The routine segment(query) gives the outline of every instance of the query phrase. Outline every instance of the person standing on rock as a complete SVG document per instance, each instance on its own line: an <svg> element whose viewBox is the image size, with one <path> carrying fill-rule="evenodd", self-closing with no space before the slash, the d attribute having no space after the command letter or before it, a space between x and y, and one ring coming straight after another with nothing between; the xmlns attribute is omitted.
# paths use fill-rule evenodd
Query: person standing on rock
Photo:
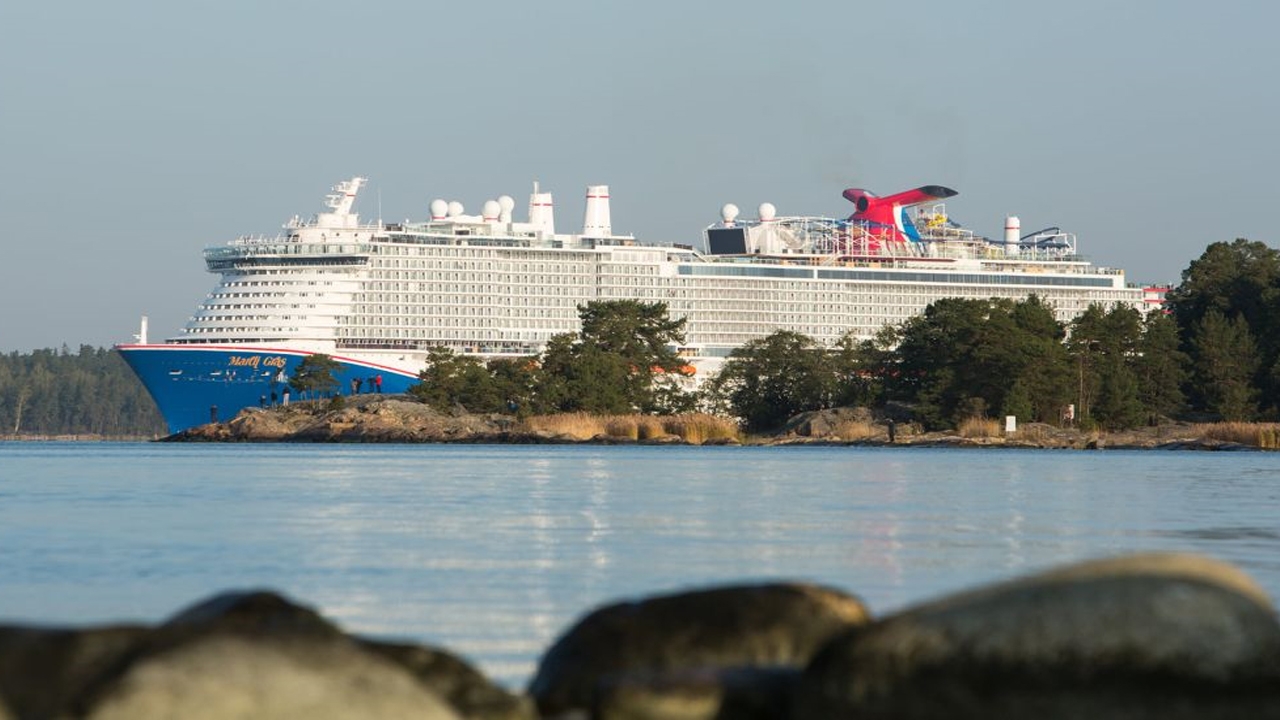
<svg viewBox="0 0 1280 720"><path fill-rule="evenodd" d="M352 395L358 395L360 391L361 385L361 379L357 377L351 380Z"/></svg>
<svg viewBox="0 0 1280 720"><path fill-rule="evenodd" d="M289 405L290 397L290 390L289 386L284 386L282 393L282 404L287 407Z"/></svg>
<svg viewBox="0 0 1280 720"><path fill-rule="evenodd" d="M381 394L382 392L382 376L379 374L374 377L374 382L376 393Z"/></svg>

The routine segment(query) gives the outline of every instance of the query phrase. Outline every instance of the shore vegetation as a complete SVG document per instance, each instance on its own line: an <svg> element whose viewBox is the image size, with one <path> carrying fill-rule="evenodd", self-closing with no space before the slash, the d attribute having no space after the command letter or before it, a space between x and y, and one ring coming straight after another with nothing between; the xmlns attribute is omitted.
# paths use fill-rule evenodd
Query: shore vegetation
<svg viewBox="0 0 1280 720"><path fill-rule="evenodd" d="M695 413L661 416L636 414L622 415L598 415L581 412L528 417L524 420L522 429L533 432L543 432L570 436L581 440L596 439L614 439L640 441L674 438L689 444L701 444L718 441L736 441L742 436L738 424L732 419L701 413Z"/></svg>
<svg viewBox="0 0 1280 720"><path fill-rule="evenodd" d="M65 346L58 349L45 349L24 353L0 354L0 436L17 437L34 436L158 437L166 433L163 420L150 397L119 354L107 349L83 345L74 351Z"/></svg>

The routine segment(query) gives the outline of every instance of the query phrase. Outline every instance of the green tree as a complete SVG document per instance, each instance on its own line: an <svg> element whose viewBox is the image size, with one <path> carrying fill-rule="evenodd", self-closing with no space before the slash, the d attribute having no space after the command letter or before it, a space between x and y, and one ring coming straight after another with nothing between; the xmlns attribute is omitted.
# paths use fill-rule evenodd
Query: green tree
<svg viewBox="0 0 1280 720"><path fill-rule="evenodd" d="M579 411L608 413L659 412L670 409L678 395L678 381L686 364L671 347L683 342L684 320L669 319L665 303L648 303L632 300L593 301L578 308L582 326L581 333L558 336L550 340L542 356L534 402L540 412Z"/></svg>
<svg viewBox="0 0 1280 720"><path fill-rule="evenodd" d="M668 315L666 303L650 303L634 300L608 300L591 302L578 308L581 325L580 336L584 343L592 344L604 352L614 354L645 367L674 371L679 370L684 364L670 346L684 341L685 319L672 320Z"/></svg>
<svg viewBox="0 0 1280 720"><path fill-rule="evenodd" d="M1232 242L1216 242L1209 245L1200 257L1192 262L1182 274L1182 283L1168 294L1168 304L1180 327L1190 328L1201 322L1210 312L1217 312L1225 317L1241 315L1252 332L1269 323L1263 318L1272 315L1277 286L1280 281L1280 253L1263 243L1240 238Z"/></svg>
<svg viewBox="0 0 1280 720"><path fill-rule="evenodd" d="M1170 315L1158 311L1148 313L1143 321L1143 330L1134 364L1134 369L1138 384L1138 395L1145 411L1153 421L1158 417L1175 415L1183 409L1186 400L1181 388L1187 379L1187 356L1181 351L1177 325Z"/></svg>
<svg viewBox="0 0 1280 720"><path fill-rule="evenodd" d="M829 355L835 377L834 406L863 406L870 407L883 405L885 395L885 378L895 372L897 363L895 349L900 340L897 327L885 325L872 339L858 341L850 333L840 339Z"/></svg>
<svg viewBox="0 0 1280 720"><path fill-rule="evenodd" d="M506 402L501 389L489 369L473 356L457 354L448 348L438 347L430 350L423 370L418 373L419 382L409 388L409 393L421 400L438 408L447 409L460 404L466 411L479 413L500 412L505 410Z"/></svg>
<svg viewBox="0 0 1280 720"><path fill-rule="evenodd" d="M338 388L338 381L334 375L341 367L340 363L328 355L321 353L315 353L307 356L298 364L288 382L290 388L298 392L300 397L319 396L332 392Z"/></svg>
<svg viewBox="0 0 1280 720"><path fill-rule="evenodd" d="M1034 296L1018 303L1005 299L943 299L929 305L923 314L907 320L902 327L894 371L885 378L890 398L914 404L917 417L929 428L947 427L970 415L1008 407L1030 408L1031 420L1058 420L1069 391L1069 368L1061 341L1064 329L1053 317L1052 309ZM1015 384L1020 382L1023 396L1006 403L1006 397Z"/></svg>
<svg viewBox="0 0 1280 720"><path fill-rule="evenodd" d="M1216 310L1210 310L1195 328L1192 341L1194 353L1196 376L1203 384L1200 389L1206 409L1229 421L1245 421L1253 419L1257 411L1257 392L1252 380L1257 371L1259 362L1255 344L1245 319L1239 315L1229 320Z"/></svg>
<svg viewBox="0 0 1280 720"><path fill-rule="evenodd" d="M1109 429L1121 429L1139 426L1146 420L1147 415L1139 398L1139 385L1135 374L1124 358L1108 356L1104 362L1100 378L1098 401L1093 410L1093 416L1102 427Z"/></svg>
<svg viewBox="0 0 1280 720"><path fill-rule="evenodd" d="M624 414L642 410L644 399L637 397L638 384L634 378L641 370L620 355L609 352L594 344L580 340L576 335L569 334L552 338L544 352L537 396L539 412L585 412L615 414Z"/></svg>
<svg viewBox="0 0 1280 720"><path fill-rule="evenodd" d="M988 300L945 299L930 304L921 315L910 318L902 326L902 339L897 349L898 374L887 379L891 398L914 404L917 417L928 428L938 428L953 424L964 400L972 396L985 397L995 393L990 384L995 378L984 377L977 354L984 343L985 327L994 307Z"/></svg>
<svg viewBox="0 0 1280 720"><path fill-rule="evenodd" d="M1072 322L1068 347L1076 369L1076 393L1077 415L1084 426L1098 425L1110 429L1119 429L1137 426L1146 420L1147 413L1141 400L1136 368L1143 331L1142 317L1136 309L1118 304L1108 309L1094 303Z"/></svg>
<svg viewBox="0 0 1280 720"><path fill-rule="evenodd" d="M1239 319L1248 330L1254 347L1255 374L1248 380L1255 396L1259 394L1274 411L1280 392L1280 377L1269 372L1280 360L1280 253L1262 243L1240 238L1231 243L1215 242L1182 273L1182 283L1168 294L1168 302L1182 335L1182 348L1191 358L1192 381L1189 385L1191 403L1197 408L1211 411L1222 402L1222 396L1210 394L1221 378L1213 374L1211 360L1200 356L1201 352L1217 353L1199 335L1209 314L1216 313L1223 318ZM1238 395L1244 392L1244 387L1232 392ZM1216 320L1210 323L1216 328L1221 324Z"/></svg>
<svg viewBox="0 0 1280 720"><path fill-rule="evenodd" d="M524 416L533 409L533 400L538 378L538 367L535 359L526 357L519 358L500 358L492 360L488 363L488 369L493 381L496 395L502 400L502 411Z"/></svg>
<svg viewBox="0 0 1280 720"><path fill-rule="evenodd" d="M1011 316L1017 333L1012 348L1013 358L1010 364L1016 374L1011 376L1002 405L1004 415L1014 415L1022 419L1043 422L1060 422L1063 411L1070 402L1070 367L1069 356L1063 343L1065 335L1064 327L1057 321L1053 308L1034 295L1012 305ZM1007 394L1016 394L1012 401ZM1025 393L1025 402L1022 396L1015 393Z"/></svg>
<svg viewBox="0 0 1280 720"><path fill-rule="evenodd" d="M762 339L754 340L733 351L723 367L706 389L712 405L722 405L744 421L748 429L758 431L776 428L797 413L830 407L838 384L827 351L812 339L800 333L779 330Z"/></svg>
<svg viewBox="0 0 1280 720"><path fill-rule="evenodd" d="M1006 416L1010 415L1021 418L1032 418L1035 412L1031 393L1028 389L1027 383L1021 380L1016 380L1004 398L1004 404L1001 409L1001 413Z"/></svg>

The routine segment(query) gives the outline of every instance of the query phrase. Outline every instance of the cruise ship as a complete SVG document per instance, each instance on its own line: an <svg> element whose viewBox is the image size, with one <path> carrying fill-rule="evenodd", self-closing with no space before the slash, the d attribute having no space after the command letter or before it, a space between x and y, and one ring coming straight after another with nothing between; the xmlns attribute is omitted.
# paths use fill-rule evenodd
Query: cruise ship
<svg viewBox="0 0 1280 720"><path fill-rule="evenodd" d="M1122 270L1095 266L1079 255L1075 236L1054 228L1023 234L1017 217L1006 218L1004 237L989 239L964 228L947 215L945 201L957 192L935 184L882 197L858 188L843 191L853 210L846 218L783 215L767 202L749 219L730 203L693 244L656 245L612 232L608 186L588 186L581 232L557 233L552 195L534 184L525 221L514 219L515 200L506 195L482 203L480 214L468 214L459 201L432 200L428 220L397 223L362 223L353 206L367 179L356 177L334 186L322 212L307 220L295 216L274 236L244 236L204 251L206 266L221 279L175 337L149 344L145 317L135 342L116 346L153 397L172 432L236 414L240 409L283 397L289 376L306 355L323 352L342 364L337 376L344 393L359 379L363 388L400 393L416 382L430 348L442 346L486 358L536 355L554 335L578 330L578 306L595 300L628 299L665 303L673 317L686 319L686 342L680 347L696 382L714 373L736 347L782 328L831 344L847 334L868 339L885 325L903 322L939 298L1040 297L1066 322L1094 303L1149 308L1160 301L1158 289L1128 286Z"/></svg>

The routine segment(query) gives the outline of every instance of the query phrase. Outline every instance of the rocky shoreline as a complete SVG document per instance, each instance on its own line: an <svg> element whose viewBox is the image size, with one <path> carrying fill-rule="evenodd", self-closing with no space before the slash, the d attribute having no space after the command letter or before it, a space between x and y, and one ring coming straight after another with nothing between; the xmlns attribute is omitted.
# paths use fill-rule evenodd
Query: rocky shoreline
<svg viewBox="0 0 1280 720"><path fill-rule="evenodd" d="M1243 450L1259 450L1257 446L1196 436L1193 424L1173 423L1128 431L1105 433L1030 423L1011 436L967 437L951 432L921 432L909 423L897 424L891 442L888 424L860 408L844 408L806 413L795 417L776 435L713 439L694 443L671 434L639 439L600 433L585 436L530 428L529 424L507 415L442 412L406 396L365 395L345 400L339 408L324 400L266 409L248 408L229 421L198 426L161 439L167 442L254 442L548 444L675 444L785 446L862 446L1084 449ZM842 437L838 432L850 422L858 422L865 432L857 437Z"/></svg>
<svg viewBox="0 0 1280 720"><path fill-rule="evenodd" d="M313 610L268 590L229 592L201 602L154 626L61 627L0 624L0 719L73 718L149 720L163 718L425 718L490 720L668 718L676 719L977 718L1191 719L1280 717L1280 618L1255 581L1233 566L1195 555L1149 554L1089 561L936 599L878 618L853 593L801 582L713 587L616 602L585 614L547 649L525 691L504 690L448 650L348 634Z"/></svg>

